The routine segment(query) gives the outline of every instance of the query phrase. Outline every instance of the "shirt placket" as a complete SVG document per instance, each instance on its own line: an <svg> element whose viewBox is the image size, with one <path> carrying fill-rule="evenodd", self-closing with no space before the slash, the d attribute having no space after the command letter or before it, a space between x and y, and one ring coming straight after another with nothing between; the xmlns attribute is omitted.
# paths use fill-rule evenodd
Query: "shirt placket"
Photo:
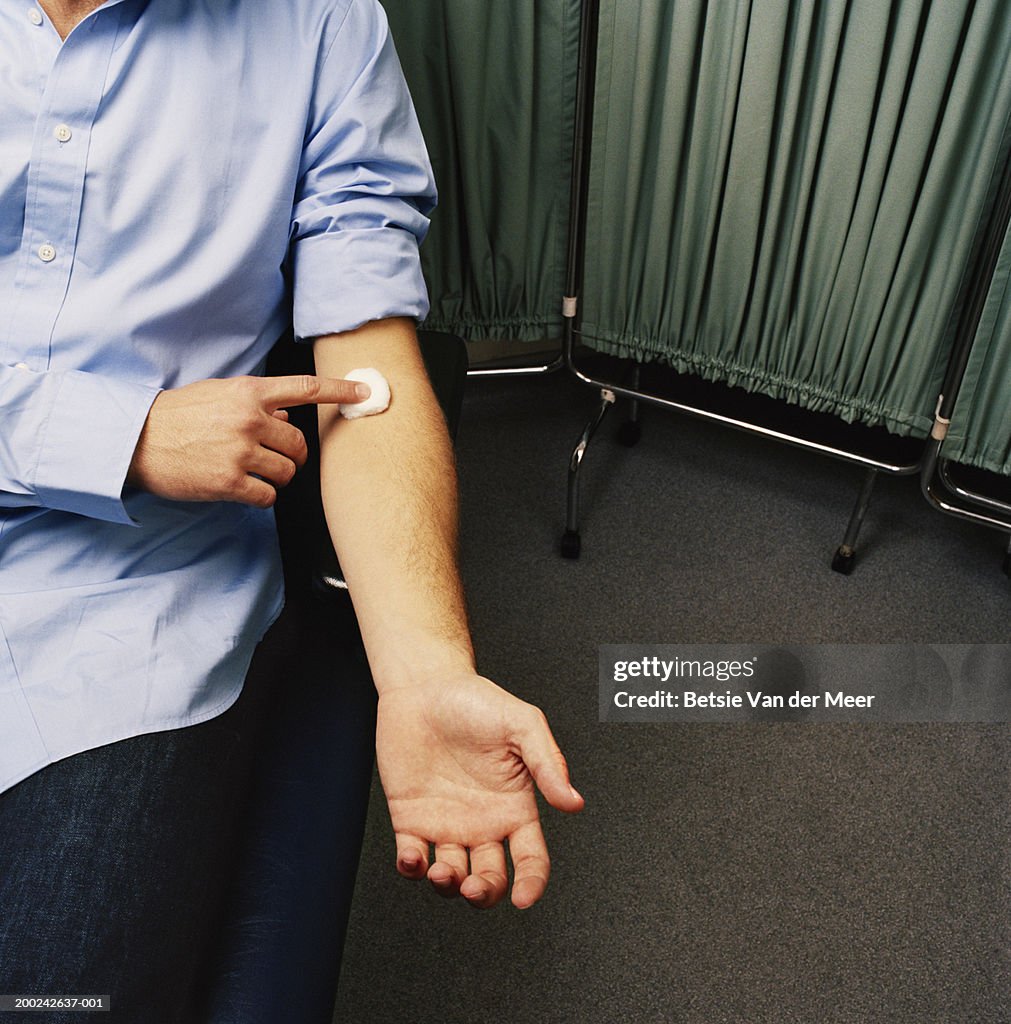
<svg viewBox="0 0 1011 1024"><path fill-rule="evenodd" d="M90 139L104 90L117 33L120 5L98 10L78 26L61 45L57 34L36 5L26 7L26 29L35 36L29 41L39 55L41 68L47 67L35 126L28 175L24 225L18 263L15 308L10 331L11 352L18 368L44 372L50 366L53 335L68 288L75 258L75 246L87 172Z"/></svg>

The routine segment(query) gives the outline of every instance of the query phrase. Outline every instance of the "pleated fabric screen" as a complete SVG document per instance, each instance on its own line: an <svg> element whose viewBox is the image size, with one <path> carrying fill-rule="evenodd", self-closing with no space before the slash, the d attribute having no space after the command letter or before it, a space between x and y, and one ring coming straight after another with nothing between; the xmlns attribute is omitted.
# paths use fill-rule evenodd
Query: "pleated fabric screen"
<svg viewBox="0 0 1011 1024"><path fill-rule="evenodd" d="M383 0L430 151L440 193L440 204L422 254L433 305L425 327L456 333L467 339L541 340L560 335L564 285L580 12L580 0Z"/></svg>
<svg viewBox="0 0 1011 1024"><path fill-rule="evenodd" d="M927 434L951 346L952 320L1005 137L1011 106L1011 4L1003 0L637 0L602 0L583 301L583 341L605 352L669 365L900 433ZM1006 290L989 309L1004 355L978 354L979 414L966 409L966 428L971 434L996 415L992 404L1008 400L1008 306ZM971 457L992 461L1008 457L984 455L981 441Z"/></svg>
<svg viewBox="0 0 1011 1024"><path fill-rule="evenodd" d="M943 456L952 460L1003 474L1011 474L1011 231L1005 239L955 408L950 431L941 452Z"/></svg>

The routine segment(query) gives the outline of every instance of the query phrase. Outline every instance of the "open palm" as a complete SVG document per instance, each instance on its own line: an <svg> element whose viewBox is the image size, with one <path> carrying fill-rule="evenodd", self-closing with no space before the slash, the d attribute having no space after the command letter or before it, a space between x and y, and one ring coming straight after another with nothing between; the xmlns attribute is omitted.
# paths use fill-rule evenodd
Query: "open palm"
<svg viewBox="0 0 1011 1024"><path fill-rule="evenodd" d="M508 840L515 873L511 901L520 908L532 905L545 890L550 866L535 797L534 782L552 806L565 811L578 811L584 802L570 785L565 761L539 708L522 701L483 677L467 675L383 692L378 705L377 750L379 769L397 839L398 871L409 878L428 877L438 892L451 896L461 894L475 906L488 907L500 901L508 885L504 840ZM429 843L435 844L435 861L428 867Z"/></svg>

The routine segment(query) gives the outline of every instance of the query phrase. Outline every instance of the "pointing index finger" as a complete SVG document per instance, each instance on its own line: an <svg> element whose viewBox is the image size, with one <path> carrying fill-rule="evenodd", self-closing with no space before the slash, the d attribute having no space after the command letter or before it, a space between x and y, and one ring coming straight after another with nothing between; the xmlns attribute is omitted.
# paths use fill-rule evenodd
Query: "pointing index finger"
<svg viewBox="0 0 1011 1024"><path fill-rule="evenodd" d="M367 384L346 380L308 375L294 375L268 378L261 378L261 396L268 409L306 405L357 403L368 397L371 392Z"/></svg>

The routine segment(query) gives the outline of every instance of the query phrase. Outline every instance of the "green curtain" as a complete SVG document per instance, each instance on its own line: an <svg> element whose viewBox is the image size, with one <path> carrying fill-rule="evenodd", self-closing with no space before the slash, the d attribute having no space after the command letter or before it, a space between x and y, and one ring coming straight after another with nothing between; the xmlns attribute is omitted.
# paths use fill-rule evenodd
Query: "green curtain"
<svg viewBox="0 0 1011 1024"><path fill-rule="evenodd" d="M1005 0L639 0L602 0L583 311L584 341L606 352L671 366L901 433L927 434L949 354L952 318L1011 110L1011 4ZM1006 329L1002 373L1008 382Z"/></svg>
<svg viewBox="0 0 1011 1024"><path fill-rule="evenodd" d="M574 0L383 0L431 155L441 199L421 255L433 305L426 327L456 333L468 339L540 340L560 334L564 287L580 4Z"/></svg>
<svg viewBox="0 0 1011 1024"><path fill-rule="evenodd" d="M959 392L948 436L942 450L942 456L963 463L1003 474L1011 474L1011 230L1004 242L973 346L965 377Z"/></svg>

